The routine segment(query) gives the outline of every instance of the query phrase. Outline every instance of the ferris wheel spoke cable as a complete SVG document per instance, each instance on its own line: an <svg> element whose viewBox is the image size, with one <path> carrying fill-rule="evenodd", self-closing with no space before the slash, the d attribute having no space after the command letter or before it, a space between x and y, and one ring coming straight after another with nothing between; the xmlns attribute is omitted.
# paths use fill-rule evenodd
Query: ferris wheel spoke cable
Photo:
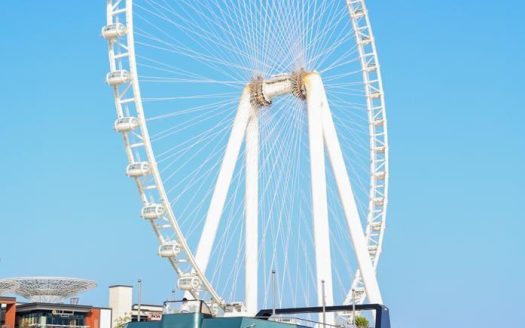
<svg viewBox="0 0 525 328"><path fill-rule="evenodd" d="M149 57L143 56L137 56L141 66L150 69L154 72L160 73L161 72L165 73L176 74L176 77L170 77L175 81L181 80L181 81L185 79L191 83L195 82L196 83L211 83L210 81L216 82L221 84L228 85L234 87L238 85L243 85L245 82L239 80L223 81L218 80L214 80L210 78L193 72L189 72L174 65L169 64Z"/></svg>
<svg viewBox="0 0 525 328"><path fill-rule="evenodd" d="M263 194L274 195L273 201L270 203L273 204L270 209L274 206L275 202L275 195L277 195L277 191L271 191L267 189L271 186L267 183L266 186L262 188L264 189ZM273 161L268 158L262 162L269 163L274 163L272 171L279 169L275 163L279 163ZM266 232L269 226L270 220L269 222L268 220L263 233L263 241L264 239L267 234ZM280 142L279 145L280 145L279 149L279 153L274 157L279 157L280 154L284 148ZM272 151L269 151L267 157L271 156L273 152L273 148ZM264 248L260 248L260 252L264 252ZM277 145L278 143L274 143L273 145ZM270 171L270 175L274 172ZM276 184L276 186L280 186L280 184ZM275 254L275 250L273 250L273 254ZM285 172L282 169L281 172Z"/></svg>
<svg viewBox="0 0 525 328"><path fill-rule="evenodd" d="M201 42L200 40L205 39L214 45L214 46L220 48L225 46L223 45L227 43L223 39L215 40L211 40L205 35L199 34L199 27L192 26L191 30L189 28L185 30L190 36L196 35L192 39L192 41L204 47L204 49L208 49L206 45ZM168 41L161 41L159 38L151 36L150 39L152 40L156 40L164 44L174 47L175 44L181 44L180 49L186 49L191 52L194 50L187 48L167 33L163 31L163 34L169 38L173 43L173 44ZM239 49L231 49L235 55L238 55ZM217 50L215 49L211 52L212 56L217 55ZM203 54L203 58L210 58L210 55ZM178 25L172 20L167 20L172 24ZM220 29L224 28L220 26L216 27ZM222 57L224 58L224 54Z"/></svg>
<svg viewBox="0 0 525 328"><path fill-rule="evenodd" d="M175 126L160 132L155 135L152 139L157 141L161 139L171 135L178 132L179 133L187 130L198 124L203 122L202 119L205 118L214 118L219 116L225 113L221 111L211 115L205 112L200 113L189 121L184 121ZM227 104L223 106L217 106L216 109L224 108Z"/></svg>
<svg viewBox="0 0 525 328"><path fill-rule="evenodd" d="M192 107L186 107L183 109L178 109L166 114L160 114L152 117L148 119L148 122L164 119L162 120L177 118L179 115L184 117L189 114L193 114L201 112L210 111L216 111L221 110L225 115L230 108L230 106L234 103L229 99L223 101L210 104L201 105ZM165 131L172 131L172 128L168 128L156 134L155 137L159 135ZM226 116L226 118L231 119L230 117ZM221 121L221 125L225 124ZM179 145L174 146L178 147Z"/></svg>
<svg viewBox="0 0 525 328"><path fill-rule="evenodd" d="M178 19L185 21L185 23L190 24L190 28L187 28L183 25L177 23L176 21L169 18L164 15L162 15L157 12L153 12L143 8L146 11L153 14L158 18L165 20L178 28L180 28L190 35L196 35L196 37L191 39L192 41L202 45L202 42L199 40L204 40L213 44L218 47L222 47L225 43L220 40L210 38L207 33L199 33L200 27L185 19L182 16L178 15ZM224 28L220 26L215 26L222 30L222 32L227 32ZM167 33L166 35L173 40ZM211 54L216 53L215 51Z"/></svg>
<svg viewBox="0 0 525 328"><path fill-rule="evenodd" d="M225 123L231 119L227 116L220 121L212 128L213 132L210 132L210 129L206 129L195 136L184 141L179 144L172 147L162 153L158 157L160 162L168 160L173 158L177 156L183 155L191 149L191 147L208 140L218 135L222 132L225 132L228 128Z"/></svg>

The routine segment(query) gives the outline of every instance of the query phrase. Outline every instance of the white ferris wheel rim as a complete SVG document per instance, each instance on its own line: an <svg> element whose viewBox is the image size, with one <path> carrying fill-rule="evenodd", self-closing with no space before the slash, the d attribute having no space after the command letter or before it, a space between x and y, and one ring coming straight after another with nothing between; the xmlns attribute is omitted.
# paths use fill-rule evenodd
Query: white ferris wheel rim
<svg viewBox="0 0 525 328"><path fill-rule="evenodd" d="M143 187L135 177L143 205L161 205L171 229L192 267L192 272L182 272L175 257L167 257L179 277L188 276L197 276L202 284L201 288L210 294L212 303L224 308L224 301L199 267L192 251L188 245L171 207L156 161L144 113L136 62L133 22L133 0L107 0L107 27L124 22L125 32L115 34L109 42L109 53L110 73L125 69L130 75L124 80L131 86L122 93L114 88L115 105L118 118L126 118L123 108L124 103L133 103L136 110L136 118L142 141L142 145L130 144L126 131L122 133L129 164L138 163L133 153L133 147L142 147L147 155L147 161L150 165L148 173L154 178L154 186ZM367 107L370 143L369 148L371 161L368 215L366 221L365 235L369 249L375 249L369 254L375 270L381 253L384 234L388 199L388 137L383 88L377 52L368 14L364 0L345 0L355 36L363 75L363 81ZM364 286L358 269L343 304L349 304L353 301L360 304L366 299L366 293L359 294L356 299L352 300L352 291ZM159 240L161 246L169 242L163 236L161 229L151 221L153 229ZM147 191L154 188L161 202L152 203ZM124 53L114 53L113 42L119 42L128 51ZM371 78L371 68L376 74L376 78ZM122 60L128 58L127 68L126 63ZM199 296L195 293L191 292L195 298ZM378 180L384 182L379 185Z"/></svg>

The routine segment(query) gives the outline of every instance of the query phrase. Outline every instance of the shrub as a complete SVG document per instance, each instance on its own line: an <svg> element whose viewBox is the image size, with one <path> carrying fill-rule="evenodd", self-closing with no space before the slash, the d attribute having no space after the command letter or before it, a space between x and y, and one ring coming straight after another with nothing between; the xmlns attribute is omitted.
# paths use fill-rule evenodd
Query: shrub
<svg viewBox="0 0 525 328"><path fill-rule="evenodd" d="M363 316L357 315L355 319L355 323L358 328L368 328L368 326L369 322L367 318Z"/></svg>

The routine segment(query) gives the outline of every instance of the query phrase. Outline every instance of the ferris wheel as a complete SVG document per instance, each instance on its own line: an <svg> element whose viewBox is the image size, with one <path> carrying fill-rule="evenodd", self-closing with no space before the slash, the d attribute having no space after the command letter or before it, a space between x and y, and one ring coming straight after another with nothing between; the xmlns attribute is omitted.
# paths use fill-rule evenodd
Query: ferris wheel
<svg viewBox="0 0 525 328"><path fill-rule="evenodd" d="M126 174L134 180L142 202L141 217L150 223L159 241L158 254L169 261L177 274L177 286L185 295L208 301L217 309L252 313L275 302L280 306L330 305L368 302L383 303L376 275L384 235L388 185L388 143L383 89L377 54L367 9L363 0L107 0L107 24L101 31L109 46L109 71L105 80L113 88L117 117L113 127L123 138L128 161Z"/></svg>

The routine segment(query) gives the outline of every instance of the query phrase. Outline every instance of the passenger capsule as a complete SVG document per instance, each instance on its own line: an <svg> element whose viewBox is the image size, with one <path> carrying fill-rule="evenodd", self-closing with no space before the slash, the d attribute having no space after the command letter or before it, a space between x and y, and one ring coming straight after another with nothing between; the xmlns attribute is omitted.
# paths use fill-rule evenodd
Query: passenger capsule
<svg viewBox="0 0 525 328"><path fill-rule="evenodd" d="M127 31L127 27L124 24L120 23L115 23L117 24L107 25L109 26L104 26L101 31L102 35L106 40L111 41L119 37L126 35Z"/></svg>
<svg viewBox="0 0 525 328"><path fill-rule="evenodd" d="M376 199L375 197L373 201L375 205L380 206L384 205L384 197L377 197Z"/></svg>
<svg viewBox="0 0 525 328"><path fill-rule="evenodd" d="M159 246L158 255L161 257L177 257L181 250L180 244L176 241L172 241L170 242Z"/></svg>
<svg viewBox="0 0 525 328"><path fill-rule="evenodd" d="M374 150L373 148L374 152L379 153L385 153L386 147L384 146L377 146L379 147L375 147Z"/></svg>
<svg viewBox="0 0 525 328"><path fill-rule="evenodd" d="M375 231L380 231L382 227L382 222L375 222L371 224L371 229Z"/></svg>
<svg viewBox="0 0 525 328"><path fill-rule="evenodd" d="M378 119L373 122L374 126L378 127L383 125L384 124L384 120L382 119Z"/></svg>
<svg viewBox="0 0 525 328"><path fill-rule="evenodd" d="M368 247L369 254L374 255L376 254L378 249L377 245L372 245Z"/></svg>
<svg viewBox="0 0 525 328"><path fill-rule="evenodd" d="M160 204L149 204L142 208L141 212L141 216L145 219L155 220L163 216L165 212L164 207Z"/></svg>
<svg viewBox="0 0 525 328"><path fill-rule="evenodd" d="M352 13L353 18L354 17L355 18L359 18L364 16L364 10L360 9L358 9L356 10Z"/></svg>
<svg viewBox="0 0 525 328"><path fill-rule="evenodd" d="M126 70L115 70L117 71L109 72L106 76L106 83L110 85L111 86L116 86L124 83L130 80L130 75L128 71Z"/></svg>
<svg viewBox="0 0 525 328"><path fill-rule="evenodd" d="M238 313L247 312L246 306L241 302L233 302L225 305L225 312L230 313Z"/></svg>
<svg viewBox="0 0 525 328"><path fill-rule="evenodd" d="M375 64L370 64L366 66L366 70L367 72L371 72L377 70L377 65Z"/></svg>
<svg viewBox="0 0 525 328"><path fill-rule="evenodd" d="M195 291L199 289L201 285L201 281L200 280L197 276L190 274L179 277L178 284L177 284L179 289L187 291Z"/></svg>
<svg viewBox="0 0 525 328"><path fill-rule="evenodd" d="M374 91L370 93L370 97L376 99L381 97L381 92L379 91Z"/></svg>
<svg viewBox="0 0 525 328"><path fill-rule="evenodd" d="M374 176L373 174L375 180L384 180L386 176L386 173L384 171L380 171L375 173L374 172Z"/></svg>
<svg viewBox="0 0 525 328"><path fill-rule="evenodd" d="M138 162L136 163L132 163L128 165L126 171L126 175L130 177L138 177L148 175L150 172L150 164L147 162Z"/></svg>
<svg viewBox="0 0 525 328"><path fill-rule="evenodd" d="M366 35L361 35L361 38L359 42L363 45L369 44L371 41L371 40L370 36Z"/></svg>
<svg viewBox="0 0 525 328"><path fill-rule="evenodd" d="M137 118L135 117L121 117L116 120L114 124L114 129L118 132L128 132L135 129L139 126L139 122Z"/></svg>
<svg viewBox="0 0 525 328"><path fill-rule="evenodd" d="M207 304L210 305L210 309L213 316L215 316L219 315L219 313L223 312L223 310L217 303L212 301L211 304Z"/></svg>
<svg viewBox="0 0 525 328"><path fill-rule="evenodd" d="M357 287L352 289L352 294L351 294L353 298L358 299L362 297L365 293L365 289L362 287ZM352 313L350 312L346 312L351 315Z"/></svg>

